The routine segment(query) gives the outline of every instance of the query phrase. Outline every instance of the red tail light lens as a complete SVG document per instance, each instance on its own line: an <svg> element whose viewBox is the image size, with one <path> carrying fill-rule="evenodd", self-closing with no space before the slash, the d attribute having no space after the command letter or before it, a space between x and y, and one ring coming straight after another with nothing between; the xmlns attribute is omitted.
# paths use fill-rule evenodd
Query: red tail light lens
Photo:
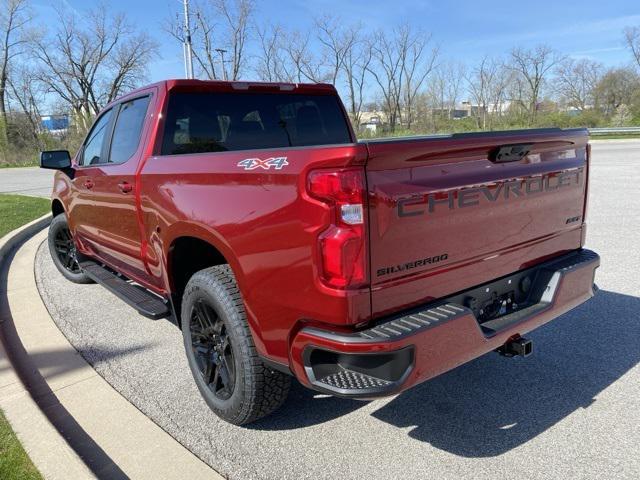
<svg viewBox="0 0 640 480"><path fill-rule="evenodd" d="M367 283L366 244L366 233L364 219L365 185L364 173L363 169L346 169L335 171L316 170L310 173L308 179L308 191L310 195L328 205L331 210L331 224L320 235L318 239L321 258L320 272L322 280L330 287L343 289L359 287Z"/></svg>

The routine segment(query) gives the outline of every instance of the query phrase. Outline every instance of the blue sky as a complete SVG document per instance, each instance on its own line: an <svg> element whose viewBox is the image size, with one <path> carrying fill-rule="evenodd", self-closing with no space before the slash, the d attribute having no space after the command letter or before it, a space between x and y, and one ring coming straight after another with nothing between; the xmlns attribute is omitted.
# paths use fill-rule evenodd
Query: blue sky
<svg viewBox="0 0 640 480"><path fill-rule="evenodd" d="M507 52L514 46L530 47L544 42L566 54L576 57L589 57L610 66L630 63L630 56L623 45L622 30L625 26L634 25L640 26L640 0L585 0L581 1L545 0L530 1L480 0L421 1L385 0L256 0L257 18L279 23L292 29L303 30L312 24L314 15L325 12L339 15L346 24L361 21L369 29L388 28L404 21L432 32L434 41L440 45L443 57L471 64L485 54L498 55ZM183 76L182 50L180 45L161 28L162 21L181 10L181 0L110 0L114 10L125 12L131 21L141 28L146 30L161 44L161 57L150 65L150 80L154 81L166 78ZM49 3L35 1L34 6L40 23L53 14ZM63 0L78 11L98 2L90 0Z"/></svg>

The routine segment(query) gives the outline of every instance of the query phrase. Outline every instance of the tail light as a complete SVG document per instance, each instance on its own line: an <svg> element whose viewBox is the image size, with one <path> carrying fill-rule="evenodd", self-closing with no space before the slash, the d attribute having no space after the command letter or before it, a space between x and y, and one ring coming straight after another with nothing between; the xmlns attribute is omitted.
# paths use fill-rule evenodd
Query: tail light
<svg viewBox="0 0 640 480"><path fill-rule="evenodd" d="M331 213L331 224L318 236L318 245L321 259L320 266L321 280L330 287L342 289L360 287L368 282L367 265L365 220L364 216L365 188L364 171L360 169L345 169L336 171L322 170L313 171L309 174L307 187L309 195L329 206Z"/></svg>

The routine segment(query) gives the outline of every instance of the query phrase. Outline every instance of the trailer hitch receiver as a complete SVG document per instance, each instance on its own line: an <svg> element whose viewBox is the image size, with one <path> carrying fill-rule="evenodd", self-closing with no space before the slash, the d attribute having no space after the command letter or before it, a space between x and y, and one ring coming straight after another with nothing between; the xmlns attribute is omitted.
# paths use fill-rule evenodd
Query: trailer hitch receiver
<svg viewBox="0 0 640 480"><path fill-rule="evenodd" d="M518 337L508 341L502 346L496 350L500 355L507 357L512 357L517 356L526 357L532 354L532 341L522 337Z"/></svg>

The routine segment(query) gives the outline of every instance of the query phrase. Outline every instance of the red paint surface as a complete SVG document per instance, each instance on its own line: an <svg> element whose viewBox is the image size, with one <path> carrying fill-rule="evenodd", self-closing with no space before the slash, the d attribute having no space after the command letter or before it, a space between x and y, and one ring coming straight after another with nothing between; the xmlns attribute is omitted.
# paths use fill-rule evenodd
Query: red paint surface
<svg viewBox="0 0 640 480"><path fill-rule="evenodd" d="M161 82L126 96L130 99L145 93L153 93L141 143L135 155L125 164L77 167L74 180L57 172L53 196L62 202L81 251L115 268L155 292L167 296L173 289L168 253L175 240L187 236L204 240L219 250L233 269L243 296L251 328L259 352L270 359L293 366L301 376L297 362L300 346L309 339L293 338L304 325L312 324L346 331L373 318L435 299L502 276L582 246L587 173L586 132L568 131L506 135L488 133L470 137L410 139L331 146L287 148L165 156L158 155L168 94L172 90L212 90L230 92L248 88L246 83L179 81ZM319 279L318 237L331 221L329 206L306 194L307 176L312 169L365 168L368 195L365 205L369 284L353 289L331 289ZM477 205L451 210L437 207L434 213L400 218L397 214L397 200L415 197L418 206L430 194L459 196L464 189L485 187L494 192L504 180L522 182L540 175L555 176L582 168L582 184L491 203L481 198ZM479 339L477 322L460 321L419 340L433 346L459 337L466 354L445 361L436 351L421 354L409 384L436 374L495 346ZM534 143L530 155L518 162L497 165L487 159L492 147L515 143ZM236 163L247 158L286 156L290 165L280 170L242 170ZM449 257L443 262L381 277L376 275L377 269L446 253ZM332 86L286 86L302 93L337 95ZM566 303L526 325L535 327L576 303L568 297ZM255 90L279 92L279 85L254 84ZM119 185L126 181L133 188L124 193ZM579 215L579 222L567 224L566 219ZM95 184L89 189L84 186L87 179Z"/></svg>

